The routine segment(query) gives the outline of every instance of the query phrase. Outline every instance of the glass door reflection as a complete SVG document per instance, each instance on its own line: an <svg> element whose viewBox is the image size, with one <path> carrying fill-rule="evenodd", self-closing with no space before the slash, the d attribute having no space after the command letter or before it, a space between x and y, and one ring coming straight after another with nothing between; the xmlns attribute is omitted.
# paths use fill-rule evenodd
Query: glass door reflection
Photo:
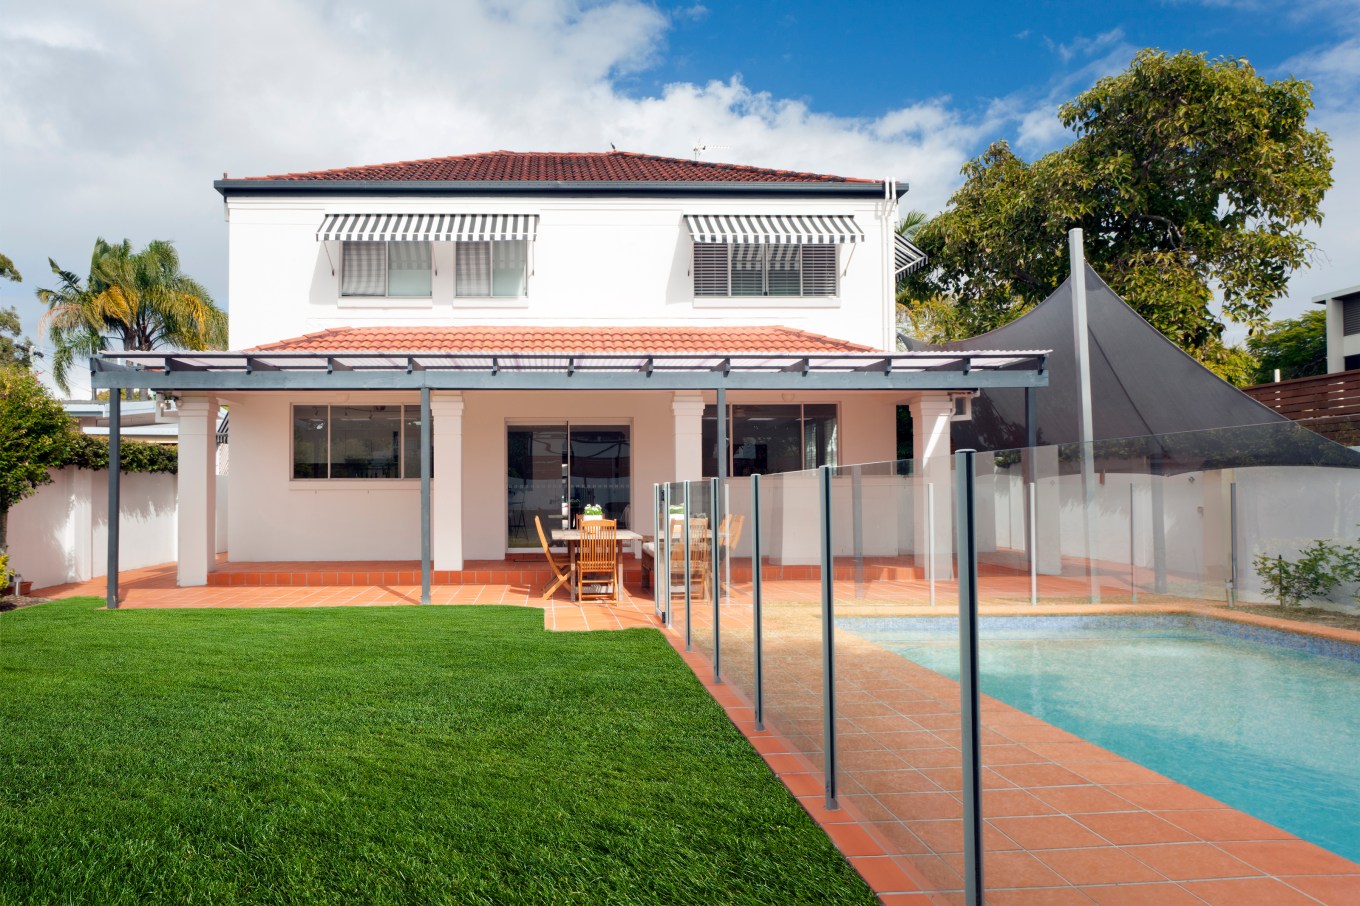
<svg viewBox="0 0 1360 906"><path fill-rule="evenodd" d="M620 528L627 528L631 515L631 461L630 428L625 425L594 425L541 424L507 426L507 543L509 549L538 548L539 541L534 523L535 515L541 519L544 531L550 542L553 529L572 527L587 505L599 504L605 518L616 520Z"/></svg>

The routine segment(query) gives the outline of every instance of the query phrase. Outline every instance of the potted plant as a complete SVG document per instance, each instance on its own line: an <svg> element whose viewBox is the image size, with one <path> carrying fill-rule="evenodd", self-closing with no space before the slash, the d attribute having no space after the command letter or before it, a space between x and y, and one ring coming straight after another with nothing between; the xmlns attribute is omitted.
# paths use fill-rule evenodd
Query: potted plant
<svg viewBox="0 0 1360 906"><path fill-rule="evenodd" d="M595 503L584 505L582 516L582 521L590 521L603 519L603 510L602 505Z"/></svg>
<svg viewBox="0 0 1360 906"><path fill-rule="evenodd" d="M17 595L21 597L26 597L32 589L32 581L20 581L18 575L10 570L7 555L0 555L0 596Z"/></svg>

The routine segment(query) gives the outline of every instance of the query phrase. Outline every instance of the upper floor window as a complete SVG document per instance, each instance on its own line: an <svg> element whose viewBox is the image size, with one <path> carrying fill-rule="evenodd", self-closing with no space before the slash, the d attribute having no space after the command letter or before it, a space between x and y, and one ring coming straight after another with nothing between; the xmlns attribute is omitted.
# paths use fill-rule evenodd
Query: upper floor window
<svg viewBox="0 0 1360 906"><path fill-rule="evenodd" d="M341 296L428 297L432 296L432 268L431 245L427 242L343 241Z"/></svg>
<svg viewBox="0 0 1360 906"><path fill-rule="evenodd" d="M527 295L528 257L528 240L504 240L500 241L464 241L455 243L455 294L460 297L521 297Z"/></svg>
<svg viewBox="0 0 1360 906"><path fill-rule="evenodd" d="M765 244L696 242L694 248L694 292L696 296L834 296L837 292L837 246L833 244Z"/></svg>

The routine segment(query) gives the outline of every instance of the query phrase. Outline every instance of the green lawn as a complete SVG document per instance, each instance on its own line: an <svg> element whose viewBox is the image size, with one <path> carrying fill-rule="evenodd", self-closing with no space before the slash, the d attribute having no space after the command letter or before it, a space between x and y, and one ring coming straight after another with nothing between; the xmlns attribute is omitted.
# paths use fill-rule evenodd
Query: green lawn
<svg viewBox="0 0 1360 906"><path fill-rule="evenodd" d="M0 614L0 902L146 903L281 902L292 903L722 903L873 902L873 897L655 630L549 634L537 609L477 607L108 612L82 597Z"/></svg>

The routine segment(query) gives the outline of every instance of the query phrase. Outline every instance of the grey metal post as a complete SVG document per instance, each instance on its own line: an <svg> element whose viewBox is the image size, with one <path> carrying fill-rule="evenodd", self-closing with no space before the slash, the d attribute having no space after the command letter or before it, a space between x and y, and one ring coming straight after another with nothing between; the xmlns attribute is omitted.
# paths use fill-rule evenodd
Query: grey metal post
<svg viewBox="0 0 1360 906"><path fill-rule="evenodd" d="M726 392L724 387L720 386L716 389L717 431L717 475L719 479L727 479L728 473L729 455Z"/></svg>
<svg viewBox="0 0 1360 906"><path fill-rule="evenodd" d="M664 609L664 624L669 628L673 627L672 596L672 578L671 573L673 553L671 549L672 542L670 509L671 505L671 483L662 483L663 533L664 533L665 569L664 578L661 578L661 543L662 536L658 535L658 541L655 567L658 574L658 595L664 593L665 600Z"/></svg>
<svg viewBox="0 0 1360 906"><path fill-rule="evenodd" d="M1134 484L1131 478L1130 489L1129 525L1130 545L1130 586L1132 598L1132 603L1137 604L1136 563L1136 531L1135 508L1136 501Z"/></svg>
<svg viewBox="0 0 1360 906"><path fill-rule="evenodd" d="M431 602L431 462L432 458L431 417L431 393L429 387L422 387L420 398L421 411L420 482L422 581L421 604L425 605Z"/></svg>
<svg viewBox="0 0 1360 906"><path fill-rule="evenodd" d="M862 510L862 467L857 464L851 467L852 489L852 541L854 549L854 569L855 597L860 600L863 596L864 572Z"/></svg>
<svg viewBox="0 0 1360 906"><path fill-rule="evenodd" d="M1229 514L1230 518L1230 576L1228 584L1228 607L1235 607L1238 584L1238 548L1237 525L1237 483L1233 481L1229 484L1230 500Z"/></svg>
<svg viewBox="0 0 1360 906"><path fill-rule="evenodd" d="M712 515L713 524L710 549L711 587L713 606L713 675L715 684L721 683L720 601L721 587L720 559L721 555L718 527L721 513L720 494L721 486L719 478L711 479Z"/></svg>
<svg viewBox="0 0 1360 906"><path fill-rule="evenodd" d="M121 391L115 387L109 391L108 513L107 520L107 550L106 605L108 609L117 609L119 592L119 547L121 459Z"/></svg>
<svg viewBox="0 0 1360 906"><path fill-rule="evenodd" d="M977 653L978 633L977 560L975 514L975 450L960 450L955 455L959 609L961 724L962 733L965 902L970 906L981 906L983 890L980 726Z"/></svg>
<svg viewBox="0 0 1360 906"><path fill-rule="evenodd" d="M838 809L837 792L837 756L836 733L834 617L834 566L832 536L831 468L824 465L818 468L820 511L820 556L821 566L824 744L825 803L827 809Z"/></svg>
<svg viewBox="0 0 1360 906"><path fill-rule="evenodd" d="M687 651L692 650L692 631L691 608L692 603L691 550L691 507L690 480L685 480L683 488L683 500L684 518L683 535L684 547L685 615L686 619L685 634L685 647Z"/></svg>
<svg viewBox="0 0 1360 906"><path fill-rule="evenodd" d="M653 558L654 574L653 578L654 606L654 614L662 616L661 603L661 590L660 575L663 551L662 530L666 518L663 514L665 509L663 485L655 482L653 490L653 506L654 510L653 529L653 543L654 547Z"/></svg>
<svg viewBox="0 0 1360 906"><path fill-rule="evenodd" d="M756 730L764 731L763 710L762 592L760 474L751 474L752 550L753 640L754 662L754 718Z"/></svg>

